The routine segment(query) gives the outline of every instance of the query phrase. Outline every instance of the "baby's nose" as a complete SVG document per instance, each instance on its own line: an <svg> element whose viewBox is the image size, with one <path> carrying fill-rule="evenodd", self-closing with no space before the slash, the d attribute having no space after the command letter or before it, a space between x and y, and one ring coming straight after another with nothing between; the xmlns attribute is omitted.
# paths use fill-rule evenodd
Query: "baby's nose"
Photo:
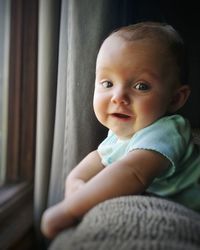
<svg viewBox="0 0 200 250"><path fill-rule="evenodd" d="M122 104L126 105L130 104L130 99L128 95L125 90L117 90L119 91L115 91L113 94L112 99L111 97L111 102L115 104Z"/></svg>

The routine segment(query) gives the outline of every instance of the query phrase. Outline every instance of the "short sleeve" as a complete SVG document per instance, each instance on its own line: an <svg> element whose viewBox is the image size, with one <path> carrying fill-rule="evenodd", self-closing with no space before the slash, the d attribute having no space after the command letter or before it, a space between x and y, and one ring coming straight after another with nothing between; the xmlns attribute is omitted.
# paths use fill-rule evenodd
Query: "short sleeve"
<svg viewBox="0 0 200 250"><path fill-rule="evenodd" d="M155 151L161 154L165 157L171 162L171 166L167 170L160 178L165 178L171 176L174 172L178 170L179 162L184 153L191 138L189 122L180 115L174 115L172 116L168 116L160 119L151 125L137 132L133 137L129 146L129 151L141 149L150 150Z"/></svg>

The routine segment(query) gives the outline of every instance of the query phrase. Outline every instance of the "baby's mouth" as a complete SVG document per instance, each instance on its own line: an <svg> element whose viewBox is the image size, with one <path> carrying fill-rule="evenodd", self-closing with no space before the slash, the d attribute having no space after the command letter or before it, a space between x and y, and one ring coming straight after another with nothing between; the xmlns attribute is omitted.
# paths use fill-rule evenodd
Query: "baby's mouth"
<svg viewBox="0 0 200 250"><path fill-rule="evenodd" d="M116 118L118 118L124 120L128 120L132 117L131 116L126 114L120 113L113 113L112 116Z"/></svg>

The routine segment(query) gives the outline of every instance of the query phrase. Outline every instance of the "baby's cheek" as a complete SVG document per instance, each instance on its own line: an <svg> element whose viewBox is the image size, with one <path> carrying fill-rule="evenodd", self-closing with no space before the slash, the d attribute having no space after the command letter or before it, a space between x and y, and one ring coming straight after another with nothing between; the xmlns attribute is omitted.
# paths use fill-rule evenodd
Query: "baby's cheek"
<svg viewBox="0 0 200 250"><path fill-rule="evenodd" d="M148 102L146 103L141 103L143 104L139 105L139 107L138 111L142 114L140 115L144 114L147 115L145 114L149 114L153 112L154 111L155 111L154 105L151 105L153 104Z"/></svg>
<svg viewBox="0 0 200 250"><path fill-rule="evenodd" d="M145 103L144 102L141 106L140 104L138 110L138 115L143 117L143 119L148 120L146 121L152 122L156 119L163 115L165 112L162 104L158 103L156 103L153 101Z"/></svg>
<svg viewBox="0 0 200 250"><path fill-rule="evenodd" d="M93 105L94 107L94 111L97 118L101 123L103 123L105 119L106 109L105 105L100 101L96 101Z"/></svg>
<svg viewBox="0 0 200 250"><path fill-rule="evenodd" d="M100 98L96 97L95 97L93 101L93 106L95 113L98 113L101 108L102 105L101 102Z"/></svg>

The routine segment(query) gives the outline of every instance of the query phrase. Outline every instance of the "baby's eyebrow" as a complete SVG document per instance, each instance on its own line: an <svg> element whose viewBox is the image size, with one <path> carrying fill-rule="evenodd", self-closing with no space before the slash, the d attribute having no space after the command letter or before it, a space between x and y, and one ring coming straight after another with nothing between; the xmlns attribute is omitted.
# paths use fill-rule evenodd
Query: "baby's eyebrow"
<svg viewBox="0 0 200 250"><path fill-rule="evenodd" d="M160 81L160 76L156 73L148 69L143 69L141 73L141 75L145 75L144 76L146 75L149 76L153 79L157 79L155 80Z"/></svg>

